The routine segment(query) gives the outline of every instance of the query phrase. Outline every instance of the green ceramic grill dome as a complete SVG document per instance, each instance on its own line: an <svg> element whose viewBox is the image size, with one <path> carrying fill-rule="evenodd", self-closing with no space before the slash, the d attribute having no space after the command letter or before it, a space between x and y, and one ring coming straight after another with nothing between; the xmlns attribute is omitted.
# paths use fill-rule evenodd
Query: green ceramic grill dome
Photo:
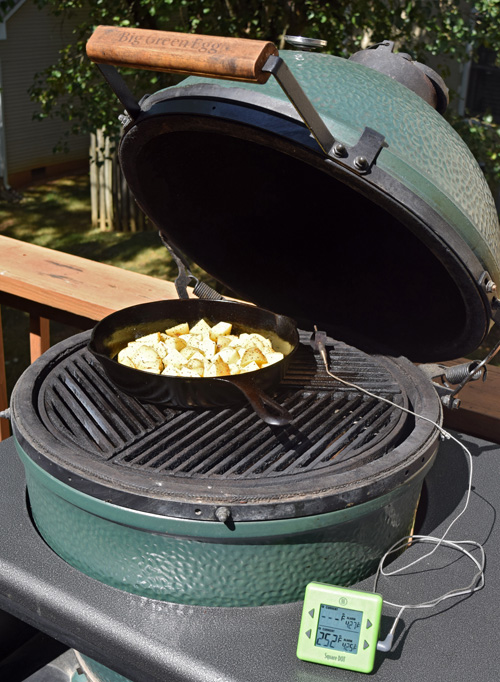
<svg viewBox="0 0 500 682"><path fill-rule="evenodd" d="M493 278L500 281L500 233L496 208L490 191L479 165L461 138L443 117L415 93L391 78L350 60L324 54L283 51L280 56L288 65L336 140L354 146L367 125L384 135L387 145L381 151L376 164L421 197L445 219L483 262ZM287 96L273 78L264 85L240 85L236 86L259 92L290 106ZM183 82L184 87L209 80L190 78ZM234 88L234 83L219 81L219 87Z"/></svg>
<svg viewBox="0 0 500 682"><path fill-rule="evenodd" d="M265 85L189 77L178 87L161 91L141 101L141 114L125 128L119 154L127 181L138 202L174 248L188 256L240 297L296 318L301 326L319 325L334 336L368 351L405 356L417 361L437 361L468 354L482 342L491 324L491 281L500 281L500 232L495 204L481 169L464 142L442 116L423 99L397 81L362 64L329 55L286 51L280 55L303 89L336 143L325 155L276 80L270 78ZM373 164L359 173L348 158L359 154L367 131L373 131L381 147L368 148ZM346 154L332 153L340 147Z"/></svg>

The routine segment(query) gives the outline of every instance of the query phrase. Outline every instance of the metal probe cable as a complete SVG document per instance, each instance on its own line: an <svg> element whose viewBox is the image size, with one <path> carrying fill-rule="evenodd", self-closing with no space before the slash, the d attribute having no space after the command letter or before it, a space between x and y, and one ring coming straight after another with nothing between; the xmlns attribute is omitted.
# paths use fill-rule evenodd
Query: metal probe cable
<svg viewBox="0 0 500 682"><path fill-rule="evenodd" d="M353 383L343 379L332 373L329 368L329 361L326 347L316 326L314 326L315 331L314 335L313 342L321 357L328 375L337 381L345 385L353 388L375 399L395 407L404 412L420 419L427 421L440 431L441 435L446 439L452 439L457 440L437 423L431 419L399 405L388 399L367 390Z"/></svg>
<svg viewBox="0 0 500 682"><path fill-rule="evenodd" d="M400 609L385 640L377 643L377 651L390 652L397 624L404 610L408 608L430 608L449 598L473 593L484 586L485 551L481 544L471 540L459 541L446 540L446 537L453 526L468 508L472 487L473 463L472 455L469 449L440 425L431 419L399 405L388 399L373 393L332 373L329 368L329 359L322 333L314 325L313 343L322 358L327 374L335 380L375 399L388 404L406 413L430 423L438 430L443 438L455 441L466 453L469 465L469 477L465 502L462 509L449 524L441 537L437 538L432 536L410 535L400 539L390 547L380 560L375 577L373 591L375 592L378 580L380 575L391 576L406 570L429 557L442 545L446 546L461 552L471 559L478 569L472 580L467 586L450 591L434 599L418 604L397 604L384 600L386 604ZM434 549L400 568L389 571L384 571L383 564L389 555L401 551L405 546L420 543L434 543ZM468 545L478 548L480 553L479 561L461 545ZM500 344L494 350L493 356L500 348ZM492 357L491 352L488 357Z"/></svg>

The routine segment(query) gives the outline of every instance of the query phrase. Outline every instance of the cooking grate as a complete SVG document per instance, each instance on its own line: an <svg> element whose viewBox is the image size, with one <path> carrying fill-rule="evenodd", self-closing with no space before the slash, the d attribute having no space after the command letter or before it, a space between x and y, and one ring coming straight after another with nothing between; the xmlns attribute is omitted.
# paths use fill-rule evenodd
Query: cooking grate
<svg viewBox="0 0 500 682"><path fill-rule="evenodd" d="M292 414L292 423L287 427L272 427L262 422L249 406L219 410L183 410L145 404L116 391L85 349L80 348L51 369L38 394L38 410L43 425L58 441L62 449L77 447L92 457L99 457L115 465L178 476L219 477L252 477L273 476L331 466L343 469L380 456L392 445L404 421L399 410L343 386L329 377L308 345L306 336L291 365L276 400ZM358 382L401 405L405 404L404 397L393 377L384 368L374 365L373 360L337 342L330 350L332 364L341 366L343 377Z"/></svg>
<svg viewBox="0 0 500 682"><path fill-rule="evenodd" d="M377 493L380 480L405 480L423 464L417 455L424 441L413 438L414 430L424 428L400 410L343 385L329 377L310 344L310 334L301 332L301 342L275 398L293 417L287 427L268 426L246 403L225 409L181 409L142 403L116 389L86 347L91 334L84 332L55 346L25 372L15 389L13 404L16 440L30 458L71 487L113 503L171 516L212 518L219 504L239 504L234 518L280 518L346 506L345 495L359 502ZM406 361L368 355L359 350L329 339L327 345L332 370L338 375L402 406L424 399L430 389L425 378Z"/></svg>

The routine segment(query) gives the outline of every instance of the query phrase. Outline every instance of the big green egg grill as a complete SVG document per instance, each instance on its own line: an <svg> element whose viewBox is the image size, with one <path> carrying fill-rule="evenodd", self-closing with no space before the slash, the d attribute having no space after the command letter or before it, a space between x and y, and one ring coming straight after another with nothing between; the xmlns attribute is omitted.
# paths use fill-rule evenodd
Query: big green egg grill
<svg viewBox="0 0 500 682"><path fill-rule="evenodd" d="M26 469L29 502L35 524L50 547L73 567L110 586L149 598L180 604L219 607L275 605L300 600L309 581L350 585L372 574L388 547L413 530L423 481L436 456L439 435L429 420L441 423L441 403L436 387L414 362L434 363L465 355L478 347L499 315L496 284L500 276L500 235L494 202L480 168L465 145L441 115L446 89L436 74L404 57L403 69L417 69L418 88L411 84L390 45L382 44L389 68L362 54L350 59L288 49L279 55L273 44L99 26L87 49L126 108L118 157L130 189L180 266L177 288L181 299L188 297L187 285L196 283L186 264L193 260L240 298L297 320L300 344L272 398L291 416L288 425L265 423L248 404L187 408L141 400L116 385L92 352L87 332L56 345L29 368L15 387L11 407L16 447ZM180 84L136 101L113 65L176 71L190 76ZM327 374L312 332L315 327L324 333L328 363L336 375L392 402L392 406L340 383ZM199 282L194 292L212 296ZM426 417L417 419L399 406ZM96 671L107 680L114 673Z"/></svg>
<svg viewBox="0 0 500 682"><path fill-rule="evenodd" d="M169 602L209 606L257 606L297 601L310 580L350 584L374 572L382 552L412 529L423 479L434 459L438 443L433 426L394 407L340 385L326 374L306 332L275 397L292 417L287 426L266 425L248 404L220 409L182 409L145 403L116 390L87 347L89 335L86 331L55 346L30 367L16 387L12 402L13 424L17 448L26 469L30 505L35 523L49 545L64 559L88 575L120 589ZM420 410L432 420L441 420L440 404L430 382L406 359L375 358L340 342L326 341L330 361L346 380L355 382L402 407Z"/></svg>

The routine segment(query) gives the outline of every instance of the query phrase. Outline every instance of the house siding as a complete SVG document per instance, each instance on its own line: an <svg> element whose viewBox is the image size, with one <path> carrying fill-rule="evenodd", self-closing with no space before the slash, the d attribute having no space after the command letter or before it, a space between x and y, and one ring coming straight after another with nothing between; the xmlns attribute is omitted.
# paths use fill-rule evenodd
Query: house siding
<svg viewBox="0 0 500 682"><path fill-rule="evenodd" d="M10 181L15 176L26 177L32 172L43 168L57 166L71 167L75 162L88 160L89 141L87 136L69 136L69 153L53 153L54 148L69 125L59 119L32 120L38 105L30 100L28 91L34 80L34 75L57 61L59 48L71 41L72 20L64 17L54 17L45 10L39 10L32 0L26 0L6 22L6 39L0 41L0 73L1 77L3 120L5 139L6 174Z"/></svg>

